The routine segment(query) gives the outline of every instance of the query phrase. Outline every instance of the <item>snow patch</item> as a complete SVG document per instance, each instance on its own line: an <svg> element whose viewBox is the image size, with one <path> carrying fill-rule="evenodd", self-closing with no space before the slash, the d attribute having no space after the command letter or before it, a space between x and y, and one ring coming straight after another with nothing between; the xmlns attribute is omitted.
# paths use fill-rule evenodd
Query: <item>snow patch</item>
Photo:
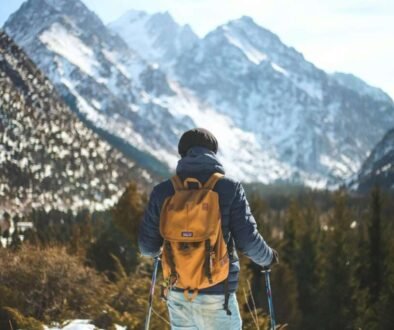
<svg viewBox="0 0 394 330"><path fill-rule="evenodd" d="M50 326L51 327L45 326L44 329L47 330L101 330L92 324L90 324L91 320L85 320L77 319L75 320L64 322L67 323L63 326L64 325L60 325ZM118 330L126 330L127 327L119 326L120 325L115 325L115 329Z"/></svg>
<svg viewBox="0 0 394 330"><path fill-rule="evenodd" d="M99 65L91 48L85 45L80 39L69 33L65 27L58 23L54 23L49 29L44 31L39 37L40 41L44 43L48 48L50 50L62 56L75 65L88 75L94 76Z"/></svg>
<svg viewBox="0 0 394 330"><path fill-rule="evenodd" d="M155 49L154 45L154 41L152 37L147 32L147 24L150 18L150 16L143 12L130 11L124 15L114 22L109 24L109 27L123 38L132 49L141 54L146 58L158 58L162 56L161 52Z"/></svg>
<svg viewBox="0 0 394 330"><path fill-rule="evenodd" d="M225 34L226 39L233 45L240 49L250 61L257 65L261 63L263 61L267 59L267 55L263 53L259 50L253 46L247 41L243 38L239 38L231 31L227 31ZM225 30L228 30L228 27L224 27Z"/></svg>
<svg viewBox="0 0 394 330"><path fill-rule="evenodd" d="M277 64L275 63L271 63L272 68L276 71L286 76L290 76L289 75L288 71L287 71L283 68Z"/></svg>

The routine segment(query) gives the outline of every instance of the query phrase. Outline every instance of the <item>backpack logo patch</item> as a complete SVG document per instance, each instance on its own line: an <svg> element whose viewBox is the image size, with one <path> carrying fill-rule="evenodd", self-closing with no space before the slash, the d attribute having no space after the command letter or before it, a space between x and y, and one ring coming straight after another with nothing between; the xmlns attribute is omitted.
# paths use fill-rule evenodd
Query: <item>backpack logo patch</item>
<svg viewBox="0 0 394 330"><path fill-rule="evenodd" d="M193 237L193 232L181 232L181 236L184 237Z"/></svg>
<svg viewBox="0 0 394 330"><path fill-rule="evenodd" d="M204 203L202 204L202 208L204 211L208 211L209 205L208 203Z"/></svg>

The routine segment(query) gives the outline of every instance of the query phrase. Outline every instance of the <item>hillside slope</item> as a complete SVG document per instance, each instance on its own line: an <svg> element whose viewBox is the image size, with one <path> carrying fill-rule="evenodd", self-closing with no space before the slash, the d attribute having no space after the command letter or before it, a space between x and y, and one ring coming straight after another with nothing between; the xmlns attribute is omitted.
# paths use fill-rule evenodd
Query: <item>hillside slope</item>
<svg viewBox="0 0 394 330"><path fill-rule="evenodd" d="M77 209L81 208L100 209L107 208L115 202L129 181L134 180L146 187L151 184L154 177L147 171L141 168L104 142L83 124L58 96L50 81L42 74L23 52L5 33L0 31L0 187L0 209L12 211L24 211L35 208Z"/></svg>
<svg viewBox="0 0 394 330"><path fill-rule="evenodd" d="M370 190L374 185L378 185L384 189L394 191L394 129L391 129L374 148L368 158L364 163L358 175L357 181L359 191L366 192Z"/></svg>

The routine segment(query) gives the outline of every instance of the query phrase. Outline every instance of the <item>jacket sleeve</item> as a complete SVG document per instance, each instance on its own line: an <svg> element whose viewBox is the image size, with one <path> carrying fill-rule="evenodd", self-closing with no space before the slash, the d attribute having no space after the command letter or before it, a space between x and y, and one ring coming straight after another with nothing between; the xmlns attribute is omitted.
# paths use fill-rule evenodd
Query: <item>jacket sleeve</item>
<svg viewBox="0 0 394 330"><path fill-rule="evenodd" d="M239 182L238 185L235 196L230 209L230 230L234 240L236 248L252 260L252 261L261 266L266 266L271 263L273 256L272 249L267 244L258 231L256 222L252 214L242 186Z"/></svg>
<svg viewBox="0 0 394 330"><path fill-rule="evenodd" d="M154 188L150 196L148 204L145 210L143 218L139 229L138 242L139 247L140 251L143 256L147 256L154 257L160 254L160 249L163 243L163 238L161 237L159 228L160 222L160 207L158 197L155 189Z"/></svg>

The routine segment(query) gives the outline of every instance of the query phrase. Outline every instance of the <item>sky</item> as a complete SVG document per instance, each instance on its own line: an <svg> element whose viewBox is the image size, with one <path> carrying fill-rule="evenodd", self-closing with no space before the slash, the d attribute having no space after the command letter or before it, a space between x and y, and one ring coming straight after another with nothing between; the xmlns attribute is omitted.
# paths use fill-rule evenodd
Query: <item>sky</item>
<svg viewBox="0 0 394 330"><path fill-rule="evenodd" d="M229 21L245 15L253 18L255 22L277 34L284 43L295 48L304 54L305 58L321 68L329 72L339 71L354 74L374 86L380 87L394 99L394 0L388 0L237 0L82 0L92 10L106 23L113 21L130 9L144 10L151 13L162 11L169 11L176 21L182 24L190 24L194 31L201 37L216 27ZM19 8L23 0L1 0L0 7L0 25L2 25L10 14Z"/></svg>

